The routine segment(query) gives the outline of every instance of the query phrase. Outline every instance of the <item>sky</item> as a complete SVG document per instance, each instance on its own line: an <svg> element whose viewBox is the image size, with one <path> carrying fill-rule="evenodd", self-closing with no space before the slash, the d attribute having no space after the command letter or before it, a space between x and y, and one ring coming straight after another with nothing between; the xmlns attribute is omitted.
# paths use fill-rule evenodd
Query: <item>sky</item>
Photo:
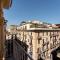
<svg viewBox="0 0 60 60"><path fill-rule="evenodd" d="M12 5L10 9L4 9L4 16L6 20L8 20L7 24L10 25L16 24L14 25L18 24L16 25L20 24L21 21L23 21L27 20L25 21L30 20L37 20L45 22L57 24L60 23L60 0L13 0L12 3Z"/></svg>

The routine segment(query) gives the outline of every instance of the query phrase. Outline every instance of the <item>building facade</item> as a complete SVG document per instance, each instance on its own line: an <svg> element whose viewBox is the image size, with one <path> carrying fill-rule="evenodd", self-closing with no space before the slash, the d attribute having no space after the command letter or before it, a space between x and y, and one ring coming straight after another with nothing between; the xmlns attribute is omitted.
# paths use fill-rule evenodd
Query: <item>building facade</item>
<svg viewBox="0 0 60 60"><path fill-rule="evenodd" d="M28 49L27 52L33 59L34 60L41 60L39 59L46 60L52 60L52 56L53 57L51 53L53 52L51 51L53 51L59 47L60 41L60 29L58 28L59 27L53 24L49 24L44 22L43 24L43 22L35 21L30 21L28 22L22 22L20 26L16 26L18 27L12 31L16 30L16 34L19 39L20 40L24 42L28 45ZM29 59L28 58L28 60L29 60Z"/></svg>

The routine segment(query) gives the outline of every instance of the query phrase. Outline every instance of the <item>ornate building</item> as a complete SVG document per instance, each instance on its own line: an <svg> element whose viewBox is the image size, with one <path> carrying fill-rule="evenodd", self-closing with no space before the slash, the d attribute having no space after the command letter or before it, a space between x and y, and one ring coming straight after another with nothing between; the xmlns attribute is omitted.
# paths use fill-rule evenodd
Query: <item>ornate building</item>
<svg viewBox="0 0 60 60"><path fill-rule="evenodd" d="M47 60L52 60L52 53L51 55L52 51L53 51L59 47L60 45L59 46L60 42L60 29L58 28L59 27L53 24L49 24L44 22L34 21L30 21L28 22L23 22L19 25L21 26L17 26L16 29L15 29L11 30L14 31L15 30L16 32L17 36L20 40L21 41L25 42L28 46L28 50L27 51L29 55L34 59L32 60L40 60L38 59Z"/></svg>

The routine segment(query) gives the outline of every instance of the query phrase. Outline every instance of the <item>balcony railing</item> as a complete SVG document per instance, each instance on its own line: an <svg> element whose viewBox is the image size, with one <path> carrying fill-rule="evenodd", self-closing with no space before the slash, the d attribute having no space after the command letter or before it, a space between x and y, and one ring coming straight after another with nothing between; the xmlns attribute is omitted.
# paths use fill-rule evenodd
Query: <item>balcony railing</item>
<svg viewBox="0 0 60 60"><path fill-rule="evenodd" d="M22 42L17 39L14 39L13 42L13 55L15 59L16 60L29 60L27 59L32 60L33 60L31 56L27 53L27 45L26 44Z"/></svg>

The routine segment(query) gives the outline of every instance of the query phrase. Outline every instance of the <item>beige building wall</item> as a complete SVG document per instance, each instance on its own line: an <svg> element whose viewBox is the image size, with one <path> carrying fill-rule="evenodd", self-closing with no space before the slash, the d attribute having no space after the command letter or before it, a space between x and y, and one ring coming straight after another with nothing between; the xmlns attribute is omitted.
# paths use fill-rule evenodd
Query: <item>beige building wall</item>
<svg viewBox="0 0 60 60"><path fill-rule="evenodd" d="M39 60L37 59L41 58L45 60L52 60L52 56L51 52L58 48L60 44L60 29L56 28L58 29L50 28L52 29L48 28L30 28L30 24L28 24L20 26L17 30L16 29L18 37L21 41L25 42L28 46L28 51L26 52L28 52L30 56L33 56L31 57L35 60ZM27 27L28 27L28 28L27 29Z"/></svg>
<svg viewBox="0 0 60 60"><path fill-rule="evenodd" d="M33 35L32 42L32 47L33 45L32 50L33 48L32 54L32 58L35 60L37 60L37 46L38 48L37 43L37 34L34 32L32 32L32 37Z"/></svg>
<svg viewBox="0 0 60 60"><path fill-rule="evenodd" d="M39 30L35 31L30 31L27 33L32 32L32 57L34 60L38 60L40 54L40 58L41 57L46 60L51 60L52 57L51 52L55 49L59 47L59 44L60 40L59 42L60 34L59 36L60 31L58 30L52 31L54 30L47 30L49 31L42 30L44 31L41 30L37 31ZM53 34L54 34L54 35L53 36ZM38 37L38 35L39 35L39 36ZM28 36L28 38L29 38L29 37ZM41 40L38 40L39 39ZM55 40L55 41L54 42L54 40ZM39 41L40 41L40 42L39 43ZM44 52L44 53L43 54L43 52Z"/></svg>

